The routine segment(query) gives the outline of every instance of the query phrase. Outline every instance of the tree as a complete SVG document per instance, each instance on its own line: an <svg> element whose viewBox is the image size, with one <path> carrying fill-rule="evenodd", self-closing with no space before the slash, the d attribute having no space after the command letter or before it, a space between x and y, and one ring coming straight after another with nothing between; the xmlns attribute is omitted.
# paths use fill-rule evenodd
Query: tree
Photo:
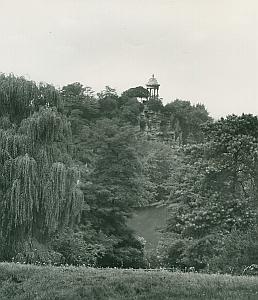
<svg viewBox="0 0 258 300"><path fill-rule="evenodd" d="M105 118L112 118L117 116L118 110L118 96L115 89L112 88L108 86L106 86L104 90L97 94L98 98L99 108L100 106L100 111L101 115Z"/></svg>
<svg viewBox="0 0 258 300"><path fill-rule="evenodd" d="M78 82L74 82L76 83L69 84L65 86L61 89L61 95L64 102L64 112L69 118L70 123L71 121L73 134L77 134L81 125L89 124L89 122L95 119L99 116L99 105L96 98L94 96L94 91L89 87L85 87Z"/></svg>
<svg viewBox="0 0 258 300"><path fill-rule="evenodd" d="M73 225L78 219L83 205L83 195L77 184L80 176L77 168L69 155L69 143L71 136L70 126L66 119L56 108L42 107L26 118L17 111L18 118L13 111L11 120L2 116L0 124L4 125L0 130L0 221L0 234L4 249L4 257L8 259L15 254L25 241L35 240L44 243L50 238L52 234L64 227ZM10 101L14 103L19 102L21 112L25 112L29 101L22 101L22 96L16 95L13 99L10 93ZM21 80L11 76L8 80L9 85L17 91ZM36 87L31 82L27 83L22 80L23 88L28 89L21 92L25 94L30 93L30 86ZM46 95L57 95L57 93L52 94L52 87L49 91L44 91ZM12 121L22 120L19 124L13 124ZM52 103L53 99L48 98L48 103ZM1 94L5 93L2 86Z"/></svg>
<svg viewBox="0 0 258 300"><path fill-rule="evenodd" d="M93 158L92 153L90 147L90 131L91 133L90 127L91 123L94 123L100 116L99 104L97 100L94 95L94 93L90 87L84 87L81 83L76 82L63 87L61 91L61 95L64 102L64 111L68 119L71 124L72 134L72 141L71 141L73 150L72 153L73 159L77 161L78 163L89 164L92 162Z"/></svg>
<svg viewBox="0 0 258 300"><path fill-rule="evenodd" d="M245 275L253 273L252 265L258 265L258 254L257 225L255 227L243 232L234 230L232 233L222 238L222 242L223 246L220 250L216 256L215 255L210 258L208 262L210 271L215 272L221 272ZM257 276L257 270L253 269L256 271Z"/></svg>
<svg viewBox="0 0 258 300"><path fill-rule="evenodd" d="M177 216L172 223L181 220L178 224L179 231L193 236L194 232L199 236L215 230L220 230L223 232L229 232L234 228L242 229L247 228L253 224L257 205L257 159L258 141L257 137L258 121L257 117L250 115L243 115L239 117L233 115L213 123L208 123L204 126L204 130L206 138L206 143L204 144L190 146L185 148L184 168L176 181L179 185L171 191L171 198L179 202L180 206L175 214Z"/></svg>
<svg viewBox="0 0 258 300"><path fill-rule="evenodd" d="M233 230L244 231L251 229L256 224L257 208L257 156L258 144L257 135L258 123L257 117L250 115L243 115L239 117L233 115L213 123L204 125L205 143L184 147L184 154L181 166L171 178L171 199L173 203L170 214L167 231L176 234L179 239L190 239L193 243L184 243L185 247L180 253L180 262L193 262L199 246L204 243L217 248L223 247L220 243L223 236L230 234ZM199 252L199 261L198 265L204 267L208 260L207 254L203 253L203 257Z"/></svg>
<svg viewBox="0 0 258 300"><path fill-rule="evenodd" d="M120 106L121 112L121 119L130 124L135 126L138 125L141 105L138 101L138 100L134 98L130 98L121 108Z"/></svg>
<svg viewBox="0 0 258 300"><path fill-rule="evenodd" d="M90 178L92 184L87 187L90 191L86 192L85 196L94 198L87 201L91 206L95 220L98 224L99 228L101 228L105 231L114 232L118 231L123 227L126 219L132 208L137 202L141 187L138 180L141 174L141 165L134 147L135 135L133 129L129 127L120 127L111 120L104 119L97 122L95 127L92 129L92 133L95 137L91 145L93 152L96 152L96 160Z"/></svg>
<svg viewBox="0 0 258 300"><path fill-rule="evenodd" d="M164 109L164 113L169 122L174 130L182 133L182 142L183 144L199 142L203 141L203 134L201 128L201 124L211 120L206 109L205 109L204 105L198 104L192 106L190 101L183 101L179 99L167 104Z"/></svg>
<svg viewBox="0 0 258 300"><path fill-rule="evenodd" d="M131 88L123 92L121 96L123 97L134 98L142 98L140 99L144 98L146 99L148 98L148 94L149 94L148 90L142 87L143 86L137 86L139 87Z"/></svg>
<svg viewBox="0 0 258 300"><path fill-rule="evenodd" d="M41 83L37 86L34 81L29 81L22 77L15 77L14 75L10 75L0 74L0 117L8 116L12 123L20 123L23 119L27 117L42 106L55 107L62 110L62 102L60 98L57 90L52 86L48 84Z"/></svg>
<svg viewBox="0 0 258 300"><path fill-rule="evenodd" d="M115 99L119 98L118 97L117 93L115 89L109 86L105 86L105 89L103 90L99 93L97 93L98 98L100 99L104 99L108 97L110 97Z"/></svg>
<svg viewBox="0 0 258 300"><path fill-rule="evenodd" d="M103 246L106 248L104 255L100 258L98 258L97 265L104 266L135 266L143 260L143 247L136 241L132 231L127 227L127 219L131 214L133 207L137 205L142 192L141 179L142 168L135 147L136 136L133 128L129 126L122 126L113 119L103 119L97 121L95 125L91 127L90 140L87 147L90 147L94 156L94 162L91 166L91 168L84 178L84 183L82 187L89 210L82 213L81 223L84 225L90 222L94 230L103 233L106 237L106 241L110 241ZM127 256L138 255L137 262L132 258Z"/></svg>
<svg viewBox="0 0 258 300"><path fill-rule="evenodd" d="M243 196L246 198L252 199L254 205L257 207L258 203L258 141L258 118L249 114L244 114L241 116L237 116L233 115L229 116L225 119L223 118L217 122L213 123L207 123L204 127L207 143L211 144L210 145L206 155L210 162L210 168L207 172L207 178L215 188L223 188L224 191L231 194L235 197Z"/></svg>

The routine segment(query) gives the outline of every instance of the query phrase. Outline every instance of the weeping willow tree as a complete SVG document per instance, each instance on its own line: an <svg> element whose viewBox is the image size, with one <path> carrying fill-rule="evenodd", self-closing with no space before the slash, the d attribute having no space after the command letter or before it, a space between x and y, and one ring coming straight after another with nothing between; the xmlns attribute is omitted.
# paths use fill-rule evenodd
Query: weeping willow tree
<svg viewBox="0 0 258 300"><path fill-rule="evenodd" d="M42 83L41 82L38 86L35 82L27 80L22 77L15 77L13 74L7 75L0 73L0 117L8 115L10 119L13 123L19 123L25 118L32 114L35 110L39 110L40 106L56 107L60 110L63 106L62 107L62 102L58 92L54 87L48 84Z"/></svg>
<svg viewBox="0 0 258 300"><path fill-rule="evenodd" d="M0 111L9 112L0 116L0 236L5 252L12 255L23 242L33 239L43 242L47 241L52 234L64 227L71 226L78 221L83 203L83 195L78 185L80 174L69 155L71 131L70 126L65 117L55 108L45 104L41 107L31 109L28 118L24 112L30 103L26 97L32 95L33 84L10 76L7 81L8 87L4 88L0 81ZM57 99L51 89L44 94L48 96L48 103L54 103ZM3 102L3 95L9 96L10 104ZM15 86L19 80L23 81L23 88ZM11 110L12 105L17 108L16 115ZM10 86L15 87L10 94Z"/></svg>

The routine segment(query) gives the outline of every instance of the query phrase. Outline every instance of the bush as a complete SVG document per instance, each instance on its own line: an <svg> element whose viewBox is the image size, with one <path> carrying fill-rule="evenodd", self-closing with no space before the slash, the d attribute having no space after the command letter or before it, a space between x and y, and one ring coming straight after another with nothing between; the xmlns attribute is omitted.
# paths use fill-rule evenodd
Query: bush
<svg viewBox="0 0 258 300"><path fill-rule="evenodd" d="M46 246L41 244L36 241L32 241L28 242L25 242L20 250L16 254L12 259L13 262L30 264L47 265L60 265L64 263L64 259L63 255L51 249Z"/></svg>
<svg viewBox="0 0 258 300"><path fill-rule="evenodd" d="M112 252L106 253L106 254L99 262L100 266L107 267L132 268L141 268L145 267L145 263L143 258L143 254L141 250L136 248L130 247L121 247L116 249L115 250L114 248Z"/></svg>
<svg viewBox="0 0 258 300"><path fill-rule="evenodd" d="M242 274L246 267L251 265L258 264L258 232L257 228L256 228L245 233L238 231L234 231L230 234L224 237L221 248L218 255L214 256L209 260L208 265L209 270L213 272L220 272L227 273Z"/></svg>
<svg viewBox="0 0 258 300"><path fill-rule="evenodd" d="M198 239L185 238L181 238L180 235L172 234L168 235L159 243L158 250L160 260L162 265L166 267L174 267L182 269L189 268L193 268L197 270L200 270L205 268L210 258L214 256L219 250L220 241L221 237L218 235L208 235L202 238Z"/></svg>
<svg viewBox="0 0 258 300"><path fill-rule="evenodd" d="M125 237L115 240L113 246L108 248L106 252L103 256L99 257L97 261L97 265L101 267L109 267L132 268L142 268L146 266L144 255L144 244L141 239L135 237L129 233L123 235Z"/></svg>
<svg viewBox="0 0 258 300"><path fill-rule="evenodd" d="M196 239L191 240L187 243L182 255L181 263L185 266L188 267L193 267L197 270L200 270L205 268L210 258L215 255L218 251L218 250L220 243L221 236L213 234L211 234L199 239L194 240Z"/></svg>
<svg viewBox="0 0 258 300"><path fill-rule="evenodd" d="M171 234L167 233L159 243L158 248L157 246L158 257L160 261L160 265L166 267L183 267L181 260L182 258L183 252L185 251L188 240L186 239L182 239L179 235L175 234Z"/></svg>
<svg viewBox="0 0 258 300"><path fill-rule="evenodd" d="M124 232L123 236L119 237L111 235L109 236L100 231L98 232L90 226L83 226L77 231L67 230L57 235L52 242L52 246L54 250L62 255L66 264L79 266L80 265L84 265L98 267L110 267L133 268L145 267L144 254L144 245L140 239L138 239L132 235L131 231Z"/></svg>
<svg viewBox="0 0 258 300"><path fill-rule="evenodd" d="M160 260L159 253L158 254L157 249L150 249L146 251L145 252L144 256L145 260L145 267L149 269L153 269L160 268L162 265Z"/></svg>
<svg viewBox="0 0 258 300"><path fill-rule="evenodd" d="M52 246L54 250L62 254L63 257L66 264L79 266L80 265L95 266L98 257L103 255L106 251L105 246L100 243L94 243L94 239L91 243L85 239L86 233L81 231L75 232L70 230L60 233L52 242Z"/></svg>

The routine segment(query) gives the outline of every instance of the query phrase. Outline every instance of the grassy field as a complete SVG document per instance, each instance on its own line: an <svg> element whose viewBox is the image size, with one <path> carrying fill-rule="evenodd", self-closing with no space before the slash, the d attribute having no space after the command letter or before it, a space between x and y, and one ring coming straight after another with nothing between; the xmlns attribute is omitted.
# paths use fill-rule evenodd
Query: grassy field
<svg viewBox="0 0 258 300"><path fill-rule="evenodd" d="M132 270L98 269L79 267L44 267L4 263L0 263L0 300L10 299L14 300L19 299L31 299L35 300L44 299L55 300L100 299L111 300L138 299L145 300L187 299L191 300L198 299L232 299L237 300L258 299L258 277L235 277L227 275L211 275L188 273L171 273L167 271L152 271L148 272L140 270L136 271Z"/></svg>

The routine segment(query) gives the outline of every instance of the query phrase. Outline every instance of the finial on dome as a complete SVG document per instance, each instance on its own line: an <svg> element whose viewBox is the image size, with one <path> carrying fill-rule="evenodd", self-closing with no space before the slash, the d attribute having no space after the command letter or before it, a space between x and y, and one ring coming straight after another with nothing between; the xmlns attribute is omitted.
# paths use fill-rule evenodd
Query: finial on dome
<svg viewBox="0 0 258 300"><path fill-rule="evenodd" d="M152 74L152 76L148 81L147 86L149 86L150 84L150 86L154 85L155 86L159 86L159 84L157 80L154 76L154 74Z"/></svg>

